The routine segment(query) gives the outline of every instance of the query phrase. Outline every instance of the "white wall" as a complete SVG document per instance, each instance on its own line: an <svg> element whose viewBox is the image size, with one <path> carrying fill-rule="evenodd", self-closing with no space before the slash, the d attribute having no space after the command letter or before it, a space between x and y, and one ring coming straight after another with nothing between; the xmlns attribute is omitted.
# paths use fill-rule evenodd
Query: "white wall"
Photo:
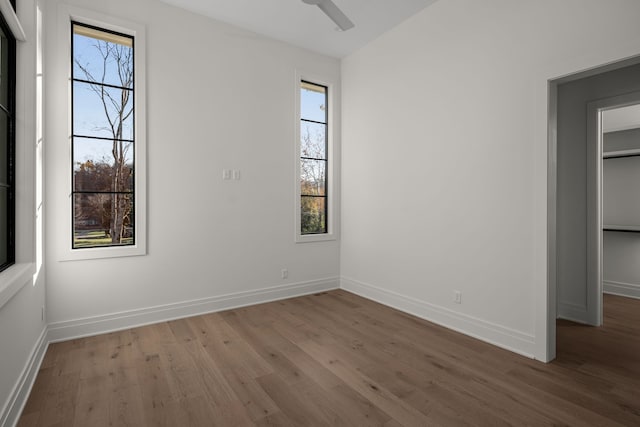
<svg viewBox="0 0 640 427"><path fill-rule="evenodd" d="M604 159L602 168L603 176L603 225L623 225L636 226L640 227L640 184L640 157L623 157L619 158L614 158Z"/></svg>
<svg viewBox="0 0 640 427"><path fill-rule="evenodd" d="M633 17L640 15L640 3L627 0L518 1L496 0L441 0L343 61L343 182L341 270L345 287L511 349L545 360L552 356L546 343L551 323L547 314L547 80L640 53L640 30ZM453 290L462 291L462 305L453 303Z"/></svg>
<svg viewBox="0 0 640 427"><path fill-rule="evenodd" d="M603 238L603 284L604 292L624 296L636 298L640 298L640 236L636 233L605 232Z"/></svg>
<svg viewBox="0 0 640 427"><path fill-rule="evenodd" d="M49 205L47 224L48 301L52 340L276 297L338 285L339 265L339 241L294 244L295 124L296 68L339 82L340 70L338 60L314 54L151 0L75 0L69 4L146 25L147 44L147 124L148 252L147 256L85 261L59 261L57 249L71 239L55 226L66 222L65 204L69 203L67 125L60 117L67 105L64 48L51 42L46 46L47 84L47 134L51 139L47 159L46 191ZM60 1L46 1L46 40L57 40L57 7ZM241 181L222 181L222 168L241 170ZM287 281L280 278L283 267L290 271ZM274 291L280 285L293 285L285 290ZM267 287L273 292L255 293Z"/></svg>
<svg viewBox="0 0 640 427"><path fill-rule="evenodd" d="M5 285L15 281L11 297L7 302L5 293L0 291L0 426L10 425L20 412L24 397L34 373L27 368L32 364L38 364L38 358L44 350L44 339L45 323L42 319L41 310L45 303L45 289L43 275L37 276L37 280L32 278L36 263L34 206L36 174L35 169L36 111L36 9L34 0L22 0L18 2L17 14L26 33L27 41L18 43L17 49L16 122L16 174L17 190L16 213L17 220L16 231L16 265L0 273L0 290L6 291ZM19 269L24 271L19 280L13 273Z"/></svg>

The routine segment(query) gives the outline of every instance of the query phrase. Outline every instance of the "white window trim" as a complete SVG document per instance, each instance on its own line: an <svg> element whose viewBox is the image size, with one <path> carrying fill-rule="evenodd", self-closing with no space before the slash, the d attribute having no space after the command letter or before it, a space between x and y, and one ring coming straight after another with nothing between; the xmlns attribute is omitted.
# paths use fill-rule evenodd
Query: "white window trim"
<svg viewBox="0 0 640 427"><path fill-rule="evenodd" d="M135 134L134 138L135 178L135 245L72 249L72 212L70 200L65 200L66 214L64 241L58 242L60 248L58 252L60 261L67 261L136 256L146 255L147 228L146 197L146 51L146 31L144 25L96 12L67 5L60 5L58 12L58 28L59 46L66 52L64 56L67 91L67 106L66 113L68 152L66 168L68 194L71 198L72 181L71 134L72 130L71 115L71 22L78 22L133 36L135 41L134 63L135 95L134 103L135 115Z"/></svg>
<svg viewBox="0 0 640 427"><path fill-rule="evenodd" d="M14 9L9 0L0 0L0 11L4 17L7 24L10 29L11 30L16 41L26 41L26 35Z"/></svg>
<svg viewBox="0 0 640 427"><path fill-rule="evenodd" d="M2 281L0 284L0 308L1 308L28 283L32 283L35 270L35 263L17 263L12 265L1 273L2 275Z"/></svg>
<svg viewBox="0 0 640 427"><path fill-rule="evenodd" d="M295 183L295 243L301 243L337 240L337 211L336 207L337 201L336 192L337 188L335 168L336 162L336 152L337 128L336 124L337 112L336 104L338 101L337 84L331 79L302 71L296 69L295 78ZM327 233L317 234L301 234L301 220L300 153L301 149L300 142L301 136L300 120L301 122L300 85L302 81L306 81L327 87L328 107L327 115L328 123L327 159L328 163L327 174L328 184L327 188L328 194L327 201L328 205L327 214L328 229Z"/></svg>
<svg viewBox="0 0 640 427"><path fill-rule="evenodd" d="M31 110L28 98L30 94L27 88L28 80L25 76L30 75L30 60L27 53L29 40L27 39L19 18L8 0L0 0L0 9L16 41L16 105L15 109L16 119L15 125L16 163L16 184L15 263L0 273L0 308L10 301L21 289L29 283L33 283L33 275L35 271L35 265L33 261L32 240L34 222L30 219L32 206L31 200L32 190L29 186L30 179L29 175L32 171L29 162L31 158L30 147L30 131L27 124L31 122L28 117Z"/></svg>

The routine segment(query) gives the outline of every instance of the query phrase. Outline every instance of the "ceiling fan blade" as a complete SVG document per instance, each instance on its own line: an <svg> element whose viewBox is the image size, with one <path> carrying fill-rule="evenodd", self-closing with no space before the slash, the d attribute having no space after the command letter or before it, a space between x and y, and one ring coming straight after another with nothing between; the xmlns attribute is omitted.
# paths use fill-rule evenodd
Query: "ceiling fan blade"
<svg viewBox="0 0 640 427"><path fill-rule="evenodd" d="M348 30L354 27L354 23L330 0L324 0L317 3L317 6L331 19L332 19L341 30L344 31Z"/></svg>

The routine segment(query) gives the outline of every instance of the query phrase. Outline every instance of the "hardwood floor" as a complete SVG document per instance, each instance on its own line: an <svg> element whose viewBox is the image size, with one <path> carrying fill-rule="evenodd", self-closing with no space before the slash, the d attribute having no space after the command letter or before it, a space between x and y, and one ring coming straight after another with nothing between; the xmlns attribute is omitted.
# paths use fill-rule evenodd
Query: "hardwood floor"
<svg viewBox="0 0 640 427"><path fill-rule="evenodd" d="M326 426L537 425L602 426L640 426L640 301L605 295L605 327L593 329L562 321L558 323L558 359L550 364L536 362L343 291L335 291L179 320L50 345L18 426Z"/></svg>

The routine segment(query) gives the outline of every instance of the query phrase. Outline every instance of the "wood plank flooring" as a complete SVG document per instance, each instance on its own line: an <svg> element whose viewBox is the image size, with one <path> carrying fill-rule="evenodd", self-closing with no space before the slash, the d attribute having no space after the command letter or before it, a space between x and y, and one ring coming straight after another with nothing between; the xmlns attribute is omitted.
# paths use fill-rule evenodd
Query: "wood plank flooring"
<svg viewBox="0 0 640 427"><path fill-rule="evenodd" d="M335 291L157 324L99 336L50 345L18 426L423 426L504 425L640 426L640 301L605 295L605 326L597 329L562 321L558 322L558 359L547 365L528 359L343 291Z"/></svg>

